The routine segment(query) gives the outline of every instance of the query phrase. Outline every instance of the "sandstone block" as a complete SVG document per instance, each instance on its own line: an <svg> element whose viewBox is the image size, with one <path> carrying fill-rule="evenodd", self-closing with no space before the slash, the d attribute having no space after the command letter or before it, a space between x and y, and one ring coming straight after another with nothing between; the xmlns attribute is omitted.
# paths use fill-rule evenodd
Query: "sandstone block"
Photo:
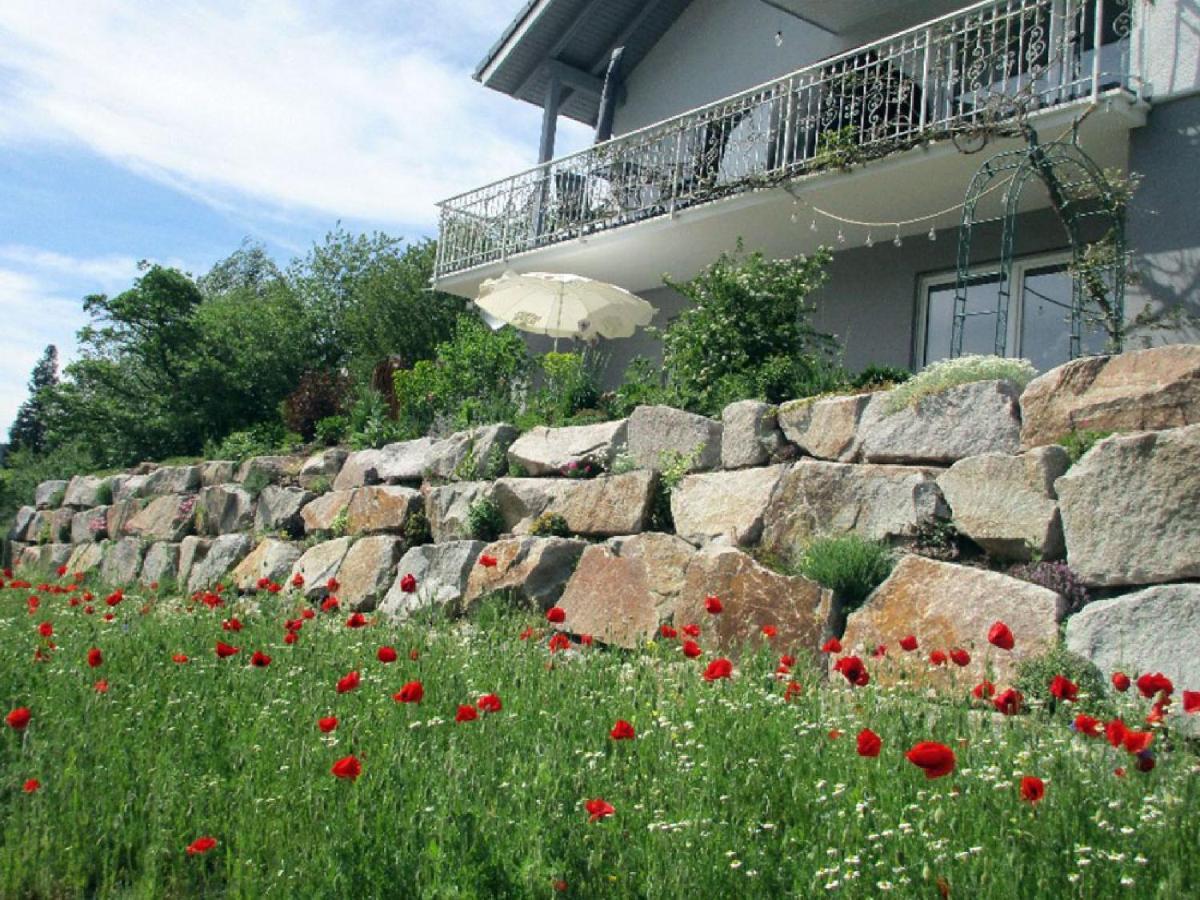
<svg viewBox="0 0 1200 900"><path fill-rule="evenodd" d="M690 460L687 471L692 472L711 470L720 466L723 427L721 422L667 406L639 406L629 416L627 430L627 450L640 468L661 470L674 458L686 458Z"/></svg>
<svg viewBox="0 0 1200 900"><path fill-rule="evenodd" d="M151 541L162 541L177 542L191 532L193 516L196 499L194 495L166 495L152 500L125 523L124 533Z"/></svg>
<svg viewBox="0 0 1200 900"><path fill-rule="evenodd" d="M550 513L563 516L571 533L588 536L612 536L638 533L645 528L649 518L657 475L651 471L640 470L627 473L590 479L559 479L505 478L495 482L494 498L499 506L507 528L517 534L527 533L539 515Z"/></svg>
<svg viewBox="0 0 1200 900"><path fill-rule="evenodd" d="M671 494L671 509L676 532L687 541L699 545L715 540L722 540L729 544L747 546L757 543L762 534L765 514L775 491L789 468L785 464L769 467L691 475L684 478Z"/></svg>
<svg viewBox="0 0 1200 900"><path fill-rule="evenodd" d="M158 468L145 477L140 489L142 496L160 496L170 494L182 494L197 491L202 485L202 467L198 465L188 465L186 466L166 466Z"/></svg>
<svg viewBox="0 0 1200 900"><path fill-rule="evenodd" d="M765 465L779 457L785 441L779 426L777 408L771 405L757 400L744 400L726 406L721 415L721 468L733 469Z"/></svg>
<svg viewBox="0 0 1200 900"><path fill-rule="evenodd" d="M100 506L73 514L70 530L70 543L79 544L103 540L108 536L108 506Z"/></svg>
<svg viewBox="0 0 1200 900"><path fill-rule="evenodd" d="M418 546L407 551L395 567L395 579L379 607L380 613L390 620L398 622L404 621L421 611L436 608L451 613L457 609L466 590L470 574L486 544L479 541L463 540ZM410 593L403 590L401 580L409 573L417 580L417 590Z"/></svg>
<svg viewBox="0 0 1200 900"><path fill-rule="evenodd" d="M557 602L587 544L579 540L550 537L513 537L494 542L483 549L481 556L487 555L498 561L494 567L475 566L471 571L461 610L466 611L484 596L496 591L511 591L518 602L535 609L547 610Z"/></svg>
<svg viewBox="0 0 1200 900"><path fill-rule="evenodd" d="M302 545L296 543L267 537L259 543L236 567L230 577L235 589L242 593L251 593L256 591L259 580L264 578L270 581L286 586L293 568L303 553Z"/></svg>
<svg viewBox="0 0 1200 900"><path fill-rule="evenodd" d="M65 564L69 572L73 573L77 572L88 573L100 567L109 546L108 541L86 543L75 546Z"/></svg>
<svg viewBox="0 0 1200 900"><path fill-rule="evenodd" d="M794 400L780 406L778 416L780 426L786 438L797 446L802 453L820 459L845 462L852 461L858 449L858 428L863 414L873 394Z"/></svg>
<svg viewBox="0 0 1200 900"><path fill-rule="evenodd" d="M306 551L295 563L288 577L290 581L297 573L304 578L303 595L310 600L320 600L328 595L327 584L330 578L335 578L342 563L351 545L351 537L342 537L315 545Z"/></svg>
<svg viewBox="0 0 1200 900"><path fill-rule="evenodd" d="M589 462L606 470L610 469L616 454L625 447L627 419L591 425L554 428L539 426L522 435L508 449L509 467L518 466L531 476L558 475L568 464Z"/></svg>

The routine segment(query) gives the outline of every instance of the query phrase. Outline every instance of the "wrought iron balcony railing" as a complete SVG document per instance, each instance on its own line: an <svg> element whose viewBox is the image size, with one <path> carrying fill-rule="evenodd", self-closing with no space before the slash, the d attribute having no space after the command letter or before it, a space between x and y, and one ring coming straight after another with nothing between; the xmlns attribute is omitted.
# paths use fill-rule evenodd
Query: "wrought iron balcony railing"
<svg viewBox="0 0 1200 900"><path fill-rule="evenodd" d="M1132 0L990 0L804 68L775 81L591 147L442 202L435 279L527 251L852 162L878 157L958 132L995 127L1024 113L1086 99L1114 87L1134 88L1129 53L1133 26Z"/></svg>

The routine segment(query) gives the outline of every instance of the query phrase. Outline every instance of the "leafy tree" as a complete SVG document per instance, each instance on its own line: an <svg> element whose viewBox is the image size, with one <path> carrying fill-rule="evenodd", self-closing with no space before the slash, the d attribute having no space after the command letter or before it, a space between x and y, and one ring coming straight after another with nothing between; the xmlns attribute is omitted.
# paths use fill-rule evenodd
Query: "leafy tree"
<svg viewBox="0 0 1200 900"><path fill-rule="evenodd" d="M13 449L25 449L37 452L44 450L46 425L45 418L48 393L58 382L58 351L54 345L48 345L32 372L29 387L29 396L19 407L9 433L9 443Z"/></svg>
<svg viewBox="0 0 1200 900"><path fill-rule="evenodd" d="M664 333L664 367L675 401L690 409L715 416L727 402L756 396L774 403L831 389L845 380L837 360L839 346L832 336L818 332L809 322L815 308L809 301L810 294L824 283L831 253L824 247L812 255L771 261L760 252L744 254L739 241L736 254L725 254L693 279L680 284L665 278L665 283L690 299L694 304L678 316Z"/></svg>
<svg viewBox="0 0 1200 900"><path fill-rule="evenodd" d="M248 289L257 294L263 293L282 278L282 274L262 244L245 238L237 251L225 259L215 264L209 272L197 279L197 286L206 298L215 297L235 290Z"/></svg>

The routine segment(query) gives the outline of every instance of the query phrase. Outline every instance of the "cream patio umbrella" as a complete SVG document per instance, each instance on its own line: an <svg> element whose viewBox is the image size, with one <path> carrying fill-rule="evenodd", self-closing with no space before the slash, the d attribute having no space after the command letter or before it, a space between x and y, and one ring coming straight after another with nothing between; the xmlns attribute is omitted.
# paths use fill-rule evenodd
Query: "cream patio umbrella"
<svg viewBox="0 0 1200 900"><path fill-rule="evenodd" d="M476 304L489 316L527 332L558 338L587 338L598 335L608 338L626 338L632 336L637 328L648 325L657 310L650 303L617 286L576 275L540 272L521 274L509 271L498 278L486 280L481 284Z"/></svg>

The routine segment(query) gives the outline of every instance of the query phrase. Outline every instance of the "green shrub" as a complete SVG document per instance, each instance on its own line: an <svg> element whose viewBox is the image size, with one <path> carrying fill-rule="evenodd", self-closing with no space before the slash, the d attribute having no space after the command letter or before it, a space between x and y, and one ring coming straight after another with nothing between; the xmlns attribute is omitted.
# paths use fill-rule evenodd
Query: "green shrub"
<svg viewBox="0 0 1200 900"><path fill-rule="evenodd" d="M1097 430L1086 430L1078 431L1074 430L1056 442L1066 449L1071 465L1076 464L1098 442L1115 433L1111 431Z"/></svg>
<svg viewBox="0 0 1200 900"><path fill-rule="evenodd" d="M1086 659L1069 651L1063 645L1058 645L1047 653L1027 658L1018 663L1015 686L1027 699L1041 700L1052 712L1058 703L1050 693L1049 686L1055 675L1063 675L1078 686L1080 697L1076 704L1063 704L1066 709L1073 710L1076 705L1083 707L1093 715L1102 714L1107 717L1113 713L1105 678L1096 666Z"/></svg>
<svg viewBox="0 0 1200 900"><path fill-rule="evenodd" d="M562 352L549 352L537 359L536 364L540 372L540 386L531 398L529 407L548 425L564 425L580 411L594 407L599 397L599 367L602 362L593 351L586 350L580 353Z"/></svg>
<svg viewBox="0 0 1200 900"><path fill-rule="evenodd" d="M98 506L106 506L111 504L113 500L113 489L111 481L105 479L98 487L96 493L96 501Z"/></svg>
<svg viewBox="0 0 1200 900"><path fill-rule="evenodd" d="M468 511L467 520L469 536L473 539L490 543L498 539L504 530L504 522L498 504L490 498L482 498L471 504Z"/></svg>
<svg viewBox="0 0 1200 900"><path fill-rule="evenodd" d="M260 468L252 468L243 482L242 487L252 498L257 499L262 492L271 482L271 478L268 472Z"/></svg>
<svg viewBox="0 0 1200 900"><path fill-rule="evenodd" d="M326 416L315 424L315 435L317 442L325 446L334 446L340 443L345 439L349 429L349 419L342 415Z"/></svg>
<svg viewBox="0 0 1200 900"><path fill-rule="evenodd" d="M313 479L308 488L309 491L318 496L328 493L332 488L332 482L328 475L319 475Z"/></svg>
<svg viewBox="0 0 1200 900"><path fill-rule="evenodd" d="M291 452L303 444L301 436L286 431L281 421L257 425L249 429L230 433L219 443L210 441L206 446L204 455L210 459L228 460L239 463L251 457Z"/></svg>
<svg viewBox="0 0 1200 900"><path fill-rule="evenodd" d="M885 365L871 364L851 378L850 387L861 390L876 390L902 384L910 380L914 375L908 370L903 368Z"/></svg>
<svg viewBox="0 0 1200 900"><path fill-rule="evenodd" d="M1012 382L1021 391L1038 373L1028 360L985 355L969 355L951 359L941 360L930 365L913 377L889 392L885 407L885 412L894 413L906 408L915 406L924 398L941 393L956 386L982 381L1005 380Z"/></svg>
<svg viewBox="0 0 1200 900"><path fill-rule="evenodd" d="M825 268L832 256L824 247L812 255L770 261L760 251L744 255L740 242L734 254L724 254L692 280L680 284L665 278L665 283L693 301L670 325L663 336L665 374L673 401L689 410L715 416L731 401L755 396L772 403L825 391L843 382L843 373L837 362L841 347L833 337L817 331L809 322L816 308L807 298L826 281Z"/></svg>
<svg viewBox="0 0 1200 900"><path fill-rule="evenodd" d="M894 564L894 557L890 549L881 542L867 539L855 534L816 538L808 544L798 558L796 568L798 573L834 591L848 610L859 607L867 596L888 577Z"/></svg>
<svg viewBox="0 0 1200 900"><path fill-rule="evenodd" d="M408 517L404 524L403 533L406 549L430 543L432 539L430 524L423 509L418 508L415 512Z"/></svg>
<svg viewBox="0 0 1200 900"><path fill-rule="evenodd" d="M674 531L674 523L671 502L672 493L696 462L698 451L687 454L676 451L665 451L660 454L658 478L655 483L651 506L649 530L659 532L670 533Z"/></svg>
<svg viewBox="0 0 1200 900"><path fill-rule="evenodd" d="M636 356L627 364L620 386L606 398L610 413L617 419L629 416L638 405L657 405L669 403L667 390L663 382L663 371L662 366L643 356Z"/></svg>
<svg viewBox="0 0 1200 900"><path fill-rule="evenodd" d="M547 537L569 537L571 533L566 520L561 514L546 512L538 516L530 527L529 534L534 536Z"/></svg>
<svg viewBox="0 0 1200 900"><path fill-rule="evenodd" d="M355 403L350 412L348 426L348 441L351 447L356 450L377 448L403 439L410 435L405 434L400 424L392 419L386 400L380 392L370 387L362 387L359 392Z"/></svg>

